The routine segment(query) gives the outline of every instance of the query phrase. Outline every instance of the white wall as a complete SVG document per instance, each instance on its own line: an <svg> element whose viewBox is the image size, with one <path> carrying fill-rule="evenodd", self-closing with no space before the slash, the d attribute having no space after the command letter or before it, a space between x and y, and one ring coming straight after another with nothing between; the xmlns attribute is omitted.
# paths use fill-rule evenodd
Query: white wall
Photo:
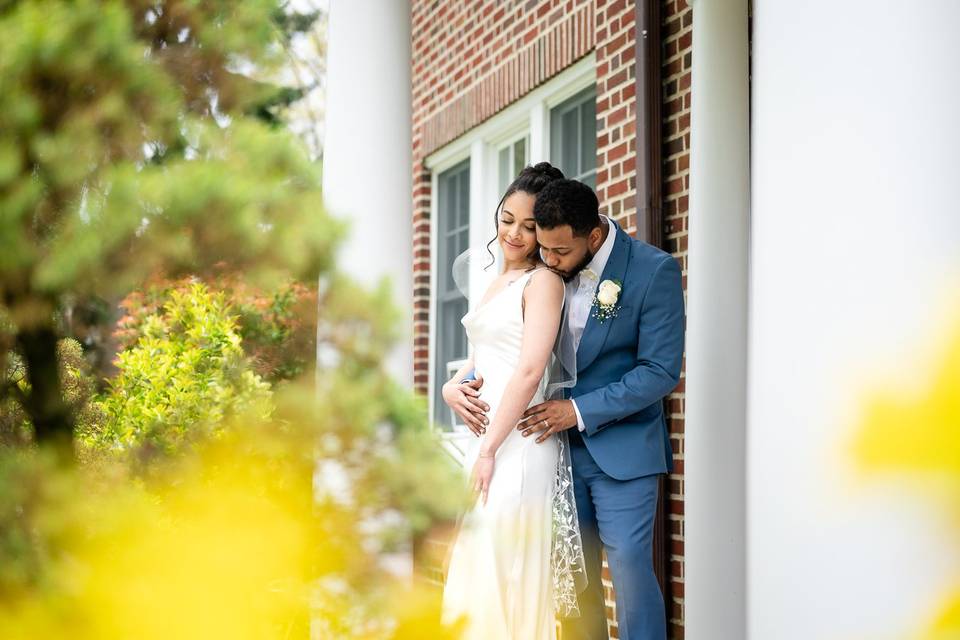
<svg viewBox="0 0 960 640"><path fill-rule="evenodd" d="M412 388L412 191L410 51L410 9L408 0L331 0L329 13L327 96L323 190L329 211L353 222L353 233L340 255L339 268L368 285L385 276L391 279L395 304L400 311L403 325L395 351L387 356L387 367L396 378Z"/></svg>
<svg viewBox="0 0 960 640"><path fill-rule="evenodd" d="M960 565L960 558L935 504L894 484L859 483L848 474L851 464L845 446L862 391L887 377L917 382L910 372L924 369L921 357L936 349L930 342L960 281L960 130L957 120L960 109L960 4L952 0L847 2L754 0L754 52L748 434L748 539L749 637L754 639L895 638L920 628Z"/></svg>

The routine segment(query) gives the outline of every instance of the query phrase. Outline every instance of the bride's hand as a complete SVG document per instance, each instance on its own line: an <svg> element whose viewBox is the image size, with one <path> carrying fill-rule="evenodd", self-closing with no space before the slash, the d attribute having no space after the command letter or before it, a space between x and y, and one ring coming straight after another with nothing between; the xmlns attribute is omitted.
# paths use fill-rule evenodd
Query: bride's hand
<svg viewBox="0 0 960 640"><path fill-rule="evenodd" d="M479 398L479 390L484 380L480 377L476 380L458 384L448 382L442 386L442 396L445 402L460 418L469 429L478 437L484 433L489 422L485 412L489 410L488 405Z"/></svg>
<svg viewBox="0 0 960 640"><path fill-rule="evenodd" d="M482 499L483 504L486 504L490 484L494 471L494 456L486 456L478 457L473 467L471 475L471 484L475 493L479 493Z"/></svg>

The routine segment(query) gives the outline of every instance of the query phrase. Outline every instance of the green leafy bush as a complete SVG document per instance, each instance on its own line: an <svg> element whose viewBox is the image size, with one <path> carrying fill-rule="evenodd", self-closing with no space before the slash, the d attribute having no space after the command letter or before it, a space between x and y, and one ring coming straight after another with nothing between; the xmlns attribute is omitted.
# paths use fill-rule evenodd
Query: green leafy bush
<svg viewBox="0 0 960 640"><path fill-rule="evenodd" d="M315 360L317 295L316 286L290 280L268 288L258 287L248 282L242 274L221 273L213 277L202 279L191 277L173 281L164 279L156 280L128 294L119 304L124 314L117 322L114 337L120 349L133 347L143 334L146 318L160 312L174 292L187 293L194 284L202 281L209 289L222 293L236 317L243 348L249 358L252 369L262 378L273 385L294 379L312 370Z"/></svg>
<svg viewBox="0 0 960 640"><path fill-rule="evenodd" d="M199 436L216 432L226 417L240 413L267 416L271 410L270 386L252 371L242 347L236 321L222 293L210 293L204 285L195 283L185 291L173 290L161 313L145 317L141 336L132 348L123 351L117 356L118 375L109 382L109 391L98 402L106 419L93 425L80 425L80 437L86 444L101 448L125 450L140 446L172 453Z"/></svg>

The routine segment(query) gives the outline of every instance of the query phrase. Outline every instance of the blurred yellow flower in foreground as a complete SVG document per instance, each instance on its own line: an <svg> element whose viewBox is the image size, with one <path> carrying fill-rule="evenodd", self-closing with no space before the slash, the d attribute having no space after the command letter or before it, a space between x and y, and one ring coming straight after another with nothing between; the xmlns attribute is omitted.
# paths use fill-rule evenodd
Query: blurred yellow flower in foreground
<svg viewBox="0 0 960 640"><path fill-rule="evenodd" d="M241 450L235 442L222 441L215 444L179 475L147 488L128 481L108 491L73 495L74 517L83 522L70 528L76 533L63 541L51 575L55 583L7 601L0 608L0 638L252 638L301 636L307 624L306 589L311 549L309 480L296 477L303 469L271 465L266 457Z"/></svg>
<svg viewBox="0 0 960 640"><path fill-rule="evenodd" d="M872 473L898 473L920 482L935 495L945 496L944 503L960 533L960 314L956 314L953 331L923 393L909 397L889 391L874 395L866 406L861 427L854 441L855 457L862 470ZM946 600L935 620L920 637L930 640L960 639L960 585Z"/></svg>
<svg viewBox="0 0 960 640"><path fill-rule="evenodd" d="M314 490L319 437L335 438L330 416L338 411L330 402L320 414L310 390L302 390L280 400L277 420L236 424L190 453L153 467L146 476L133 476L127 467L105 458L71 469L59 468L38 452L5 454L0 463L0 485L38 487L10 497L34 510L22 530L42 529L29 543L43 555L41 579L13 589L0 581L0 639L68 638L80 640L133 638L151 640L298 638L317 637L395 638L442 637L436 599L381 571L359 532L368 504L344 505L318 498ZM390 466L366 455L351 466L349 457L362 449L363 420L343 424L359 442L339 452L347 471L361 478ZM380 447L401 465L410 461L385 441ZM324 593L322 581L340 585L340 593ZM369 601L379 602L377 615L369 615ZM381 495L394 490L381 485Z"/></svg>

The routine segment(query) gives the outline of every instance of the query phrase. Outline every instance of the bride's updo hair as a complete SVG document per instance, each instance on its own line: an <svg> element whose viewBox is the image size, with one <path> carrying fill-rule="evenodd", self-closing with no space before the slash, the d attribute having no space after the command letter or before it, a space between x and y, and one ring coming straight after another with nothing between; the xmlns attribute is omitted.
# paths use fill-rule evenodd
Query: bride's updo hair
<svg viewBox="0 0 960 640"><path fill-rule="evenodd" d="M499 227L499 215L506 199L516 192L524 192L534 197L549 184L556 180L561 180L565 178L561 170L555 167L548 162L540 162L532 166L527 165L507 188L496 208L494 218L495 228ZM493 238L487 245L487 250L491 258L491 262L486 268L492 266L495 262L495 258L489 247L497 241L498 235ZM529 257L535 261L539 251L539 245Z"/></svg>

